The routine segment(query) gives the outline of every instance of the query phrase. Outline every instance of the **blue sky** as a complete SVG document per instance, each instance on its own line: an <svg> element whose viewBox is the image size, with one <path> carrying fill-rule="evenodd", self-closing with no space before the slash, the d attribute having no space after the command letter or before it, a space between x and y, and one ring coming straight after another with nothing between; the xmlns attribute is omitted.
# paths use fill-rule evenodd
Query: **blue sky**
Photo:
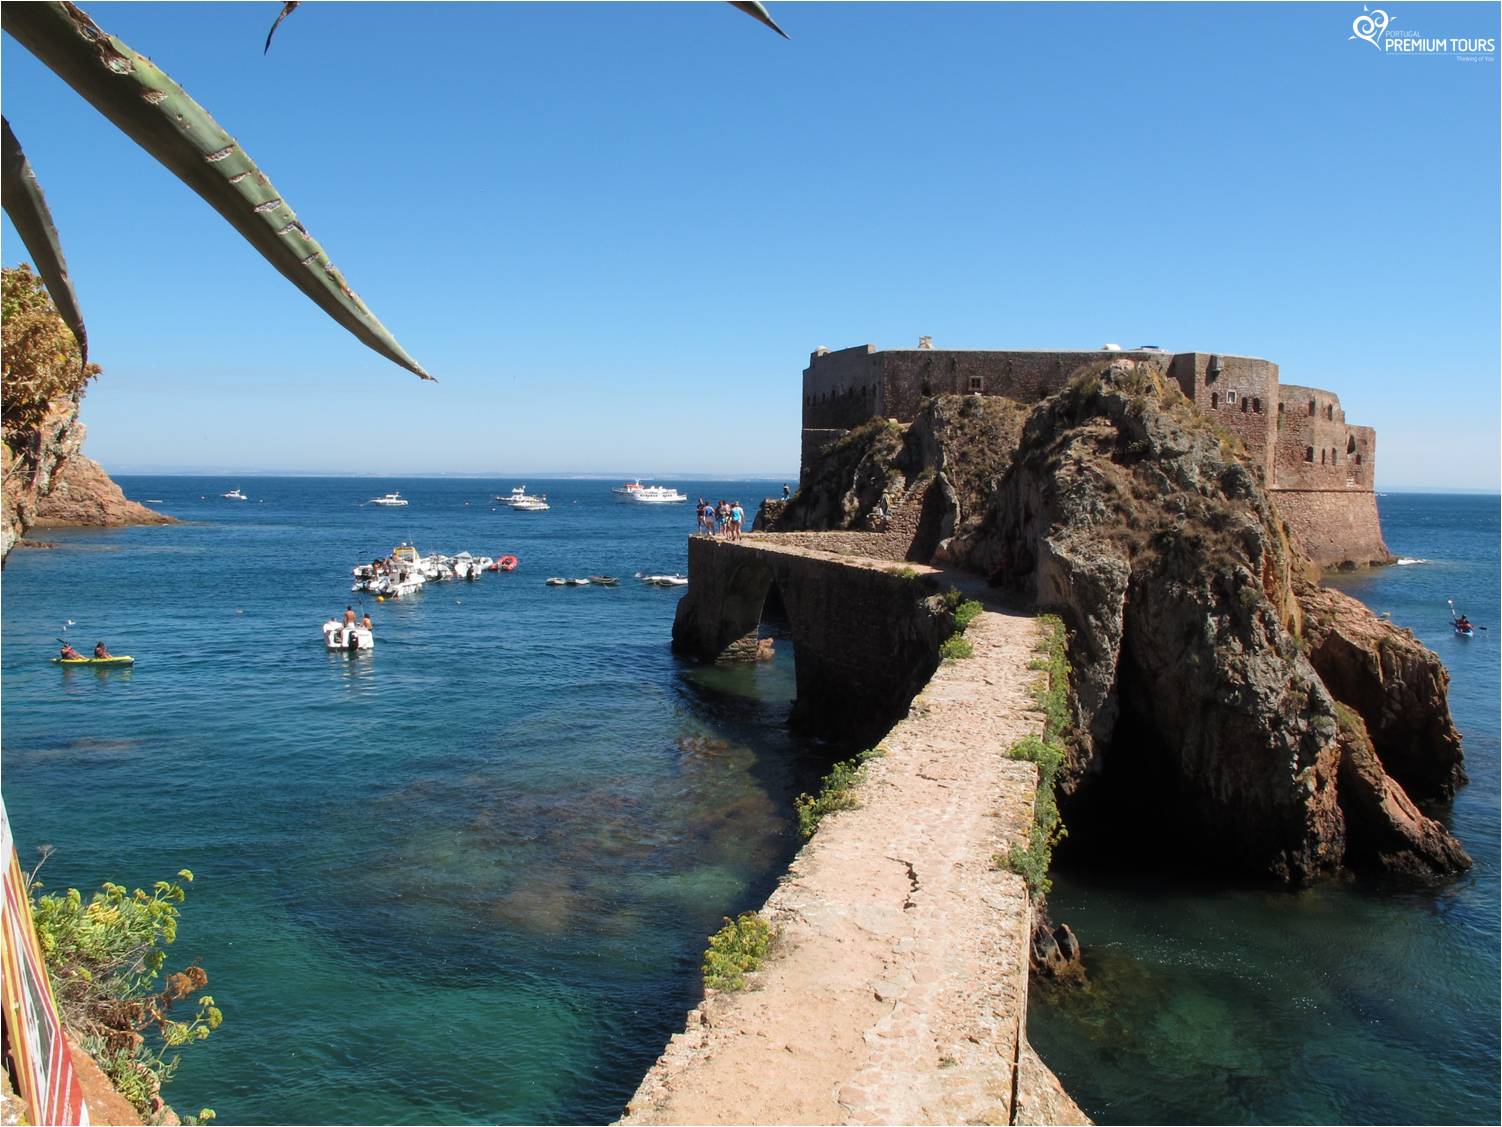
<svg viewBox="0 0 1502 1127"><path fill-rule="evenodd" d="M7 37L3 49L3 107L49 194L104 375L87 395L88 452L115 472L202 468L239 470L789 475L797 470L801 371L815 346L910 347L930 333L937 347L1095 347L1105 341L1268 356L1289 382L1337 390L1351 420L1378 428L1378 488L1499 486L1498 62L1385 54L1348 36L1362 5L769 4L790 42L721 4L306 4L283 24L268 57L260 47L279 4L264 4L88 4L100 24L165 67L241 141L399 341L442 382L425 384L361 346L285 282L202 203ZM1394 3L1391 25L1433 36L1498 38L1498 6ZM26 257L7 221L4 262Z"/></svg>

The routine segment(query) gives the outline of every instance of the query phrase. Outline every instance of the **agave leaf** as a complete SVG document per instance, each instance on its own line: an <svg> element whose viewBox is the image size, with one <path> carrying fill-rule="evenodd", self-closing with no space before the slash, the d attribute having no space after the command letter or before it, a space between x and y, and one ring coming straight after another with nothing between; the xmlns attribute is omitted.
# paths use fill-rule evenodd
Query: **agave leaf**
<svg viewBox="0 0 1502 1127"><path fill-rule="evenodd" d="M729 0L732 6L743 12L772 29L785 39L790 38L772 18L770 14L763 4L754 0Z"/></svg>
<svg viewBox="0 0 1502 1127"><path fill-rule="evenodd" d="M98 27L87 14L70 2L8 3L0 8L0 26L220 213L269 262L335 320L375 351L426 379L431 379L363 303L259 168L225 130L156 65Z"/></svg>
<svg viewBox="0 0 1502 1127"><path fill-rule="evenodd" d="M263 50L263 55L269 52L269 47L275 32L282 21L301 4L302 0L288 0L283 5L281 10L268 33Z"/></svg>
<svg viewBox="0 0 1502 1127"><path fill-rule="evenodd" d="M0 145L3 150L3 167L0 171L0 199L34 262L54 305L78 342L82 364L87 364L87 336L79 304L68 273L59 238L49 209L37 179L8 121L0 116L3 135Z"/></svg>

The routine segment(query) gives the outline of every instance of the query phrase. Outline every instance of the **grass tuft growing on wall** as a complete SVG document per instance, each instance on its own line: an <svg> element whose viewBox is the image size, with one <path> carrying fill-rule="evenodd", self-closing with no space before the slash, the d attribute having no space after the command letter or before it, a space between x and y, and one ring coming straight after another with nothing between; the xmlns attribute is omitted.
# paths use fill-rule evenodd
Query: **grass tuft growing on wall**
<svg viewBox="0 0 1502 1127"><path fill-rule="evenodd" d="M1045 717L1044 734L1024 737L1008 749L1009 758L1031 762L1039 767L1033 819L1026 846L1013 846L997 861L1022 877L1034 901L1044 898L1052 886L1047 876L1053 847L1067 834L1057 806L1054 787L1067 756L1065 736L1070 726L1068 687L1067 637L1062 621L1055 615L1040 616L1044 634L1038 648L1039 657L1031 665L1044 673L1033 696Z"/></svg>
<svg viewBox="0 0 1502 1127"><path fill-rule="evenodd" d="M725 917L723 927L710 937L701 968L705 987L721 990L740 990L746 986L745 975L758 969L774 937L771 926L756 913L746 912L733 919Z"/></svg>
<svg viewBox="0 0 1502 1127"><path fill-rule="evenodd" d="M860 805L853 790L862 777L865 760L874 756L868 752L858 758L836 763L823 781L818 795L801 794L794 801L800 832L805 839L812 837L824 816L835 811L853 809Z"/></svg>

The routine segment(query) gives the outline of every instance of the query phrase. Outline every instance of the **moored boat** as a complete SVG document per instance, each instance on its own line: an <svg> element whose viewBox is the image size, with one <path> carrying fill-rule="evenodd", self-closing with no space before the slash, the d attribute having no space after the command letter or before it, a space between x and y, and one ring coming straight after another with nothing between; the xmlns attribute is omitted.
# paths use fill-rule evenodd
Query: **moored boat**
<svg viewBox="0 0 1502 1127"><path fill-rule="evenodd" d="M240 489L236 488L220 495L222 498L244 501L249 499Z"/></svg>
<svg viewBox="0 0 1502 1127"><path fill-rule="evenodd" d="M645 503L678 503L687 501L688 497L674 488L663 486L644 486L632 492L630 496L633 500Z"/></svg>
<svg viewBox="0 0 1502 1127"><path fill-rule="evenodd" d="M366 503L380 506L393 507L401 507L409 505L409 501L401 497L399 492L391 492L380 497L371 499Z"/></svg>
<svg viewBox="0 0 1502 1127"><path fill-rule="evenodd" d="M629 496L643 489L644 487L639 479L635 479L613 488L612 492L618 495Z"/></svg>

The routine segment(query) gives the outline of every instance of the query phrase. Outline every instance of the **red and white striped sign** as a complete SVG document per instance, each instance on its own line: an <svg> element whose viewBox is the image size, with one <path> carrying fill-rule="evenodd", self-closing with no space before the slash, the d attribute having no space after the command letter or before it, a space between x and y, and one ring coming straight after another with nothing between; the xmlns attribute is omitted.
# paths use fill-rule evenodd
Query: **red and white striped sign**
<svg viewBox="0 0 1502 1127"><path fill-rule="evenodd" d="M21 870L3 800L0 800L0 861L4 862L3 904L0 908L0 975L3 979L3 1033L7 1051L15 1065L17 1093L28 1107L30 1121L40 1127L89 1124L88 1110L74 1070L34 929L25 874Z"/></svg>

